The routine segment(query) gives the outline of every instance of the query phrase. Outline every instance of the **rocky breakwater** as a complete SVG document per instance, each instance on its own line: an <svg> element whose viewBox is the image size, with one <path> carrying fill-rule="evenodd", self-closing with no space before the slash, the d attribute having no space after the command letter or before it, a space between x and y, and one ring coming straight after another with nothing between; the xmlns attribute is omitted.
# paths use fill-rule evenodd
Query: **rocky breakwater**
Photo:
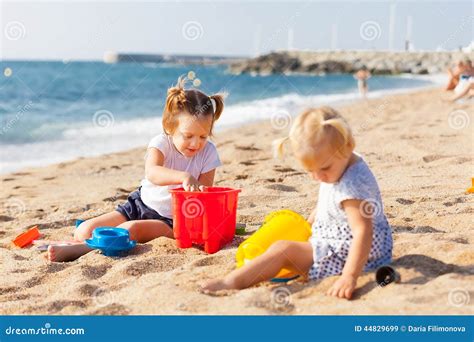
<svg viewBox="0 0 474 342"><path fill-rule="evenodd" d="M286 74L297 73L317 74L338 73L352 73L365 66L374 74L399 74L403 73L420 74L434 74L442 72L459 60L468 58L474 61L474 52L469 53L459 52L404 52L370 51L283 51L268 54L249 59L236 62L229 65L229 71L234 74L251 73L265 75L265 74L282 73Z"/></svg>

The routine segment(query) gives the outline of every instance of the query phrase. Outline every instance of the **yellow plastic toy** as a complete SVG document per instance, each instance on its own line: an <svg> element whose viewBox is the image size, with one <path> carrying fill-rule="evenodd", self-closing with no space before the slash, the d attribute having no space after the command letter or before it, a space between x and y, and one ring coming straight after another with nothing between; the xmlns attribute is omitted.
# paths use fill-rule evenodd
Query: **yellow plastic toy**
<svg viewBox="0 0 474 342"><path fill-rule="evenodd" d="M262 254L275 242L279 240L299 241L302 242L308 241L311 235L311 225L300 215L293 211L284 209L270 214L266 217L262 226L246 240L239 245L236 255L237 267L239 268L256 257ZM276 278L287 278L294 275L292 271L284 268L277 274Z"/></svg>
<svg viewBox="0 0 474 342"><path fill-rule="evenodd" d="M472 183L472 186L469 188L468 188L466 192L469 193L474 193L474 178L471 179Z"/></svg>

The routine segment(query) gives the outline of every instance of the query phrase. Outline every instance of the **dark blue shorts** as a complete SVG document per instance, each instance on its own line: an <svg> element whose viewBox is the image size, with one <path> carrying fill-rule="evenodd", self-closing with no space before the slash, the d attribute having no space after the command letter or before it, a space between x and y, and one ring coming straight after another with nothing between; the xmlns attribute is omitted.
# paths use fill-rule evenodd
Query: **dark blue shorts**
<svg viewBox="0 0 474 342"><path fill-rule="evenodd" d="M117 211L127 218L127 220L151 220L149 219L164 221L172 230L173 224L173 220L169 218L165 217L161 215L153 209L145 205L141 199L140 192L140 187L139 189L130 193L128 197L126 202L117 206L116 211Z"/></svg>

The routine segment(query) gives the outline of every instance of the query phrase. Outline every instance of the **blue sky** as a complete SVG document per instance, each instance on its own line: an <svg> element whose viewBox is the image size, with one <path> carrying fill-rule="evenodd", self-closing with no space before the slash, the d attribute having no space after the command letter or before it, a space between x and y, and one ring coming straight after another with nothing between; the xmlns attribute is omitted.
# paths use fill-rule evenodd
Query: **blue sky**
<svg viewBox="0 0 474 342"><path fill-rule="evenodd" d="M433 50L437 48L451 49L467 45L473 38L473 5L471 1L414 1L368 2L342 1L322 2L318 1L280 2L265 1L255 2L229 1L225 2L163 1L2 1L0 20L2 31L0 59L73 59L101 59L105 51L144 53L162 53L254 56L256 54L287 48L290 41L291 47L298 49L388 49L390 45L390 15L392 11L392 49L402 50L407 32L407 21L411 20L412 42L416 49Z"/></svg>

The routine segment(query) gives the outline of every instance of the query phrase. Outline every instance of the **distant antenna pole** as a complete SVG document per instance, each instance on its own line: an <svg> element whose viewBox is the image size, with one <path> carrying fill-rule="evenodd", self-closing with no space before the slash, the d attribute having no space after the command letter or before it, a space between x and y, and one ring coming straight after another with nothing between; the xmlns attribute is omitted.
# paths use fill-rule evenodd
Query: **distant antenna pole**
<svg viewBox="0 0 474 342"><path fill-rule="evenodd" d="M258 25L256 30L254 34L254 47L255 55L258 56L260 55L261 51L261 43L262 29L262 25ZM269 48L264 46L265 50Z"/></svg>
<svg viewBox="0 0 474 342"><path fill-rule="evenodd" d="M397 4L393 3L390 5L390 9L389 28L389 50L393 50L394 48L394 44L395 24L395 15L396 5Z"/></svg>
<svg viewBox="0 0 474 342"><path fill-rule="evenodd" d="M407 16L407 21L406 36L405 49L406 51L410 51L411 50L412 42L411 44L412 36L412 28L413 20L412 16Z"/></svg>
<svg viewBox="0 0 474 342"><path fill-rule="evenodd" d="M338 25L336 24L332 24L331 33L331 50L335 50L337 49L338 33Z"/></svg>
<svg viewBox="0 0 474 342"><path fill-rule="evenodd" d="M294 31L292 27L288 28L288 50L292 50L293 48L294 35Z"/></svg>

